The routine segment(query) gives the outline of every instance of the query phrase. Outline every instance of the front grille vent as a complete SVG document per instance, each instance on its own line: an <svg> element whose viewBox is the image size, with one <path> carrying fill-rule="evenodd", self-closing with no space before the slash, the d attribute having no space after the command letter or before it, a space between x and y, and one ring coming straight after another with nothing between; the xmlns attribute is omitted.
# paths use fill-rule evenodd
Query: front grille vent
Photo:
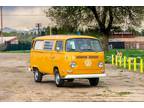
<svg viewBox="0 0 144 108"><path fill-rule="evenodd" d="M98 56L76 56L77 59L87 59L85 58L93 59L98 58Z"/></svg>

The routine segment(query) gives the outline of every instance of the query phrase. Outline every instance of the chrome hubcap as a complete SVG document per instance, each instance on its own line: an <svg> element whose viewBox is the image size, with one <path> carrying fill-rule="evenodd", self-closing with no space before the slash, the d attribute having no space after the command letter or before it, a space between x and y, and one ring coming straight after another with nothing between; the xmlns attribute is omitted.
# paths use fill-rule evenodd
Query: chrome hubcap
<svg viewBox="0 0 144 108"><path fill-rule="evenodd" d="M38 73L39 72L35 71L35 78L37 81L38 77Z"/></svg>
<svg viewBox="0 0 144 108"><path fill-rule="evenodd" d="M60 78L61 77L57 74L56 73L56 77L55 81L56 79L56 84L59 84Z"/></svg>

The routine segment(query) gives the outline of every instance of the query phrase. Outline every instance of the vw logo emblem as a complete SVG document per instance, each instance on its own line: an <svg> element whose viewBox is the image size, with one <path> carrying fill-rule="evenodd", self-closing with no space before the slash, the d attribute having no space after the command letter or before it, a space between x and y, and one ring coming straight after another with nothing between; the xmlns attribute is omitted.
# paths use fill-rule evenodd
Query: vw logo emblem
<svg viewBox="0 0 144 108"><path fill-rule="evenodd" d="M90 59L86 59L84 63L86 67L87 65L88 67L92 65L92 61Z"/></svg>

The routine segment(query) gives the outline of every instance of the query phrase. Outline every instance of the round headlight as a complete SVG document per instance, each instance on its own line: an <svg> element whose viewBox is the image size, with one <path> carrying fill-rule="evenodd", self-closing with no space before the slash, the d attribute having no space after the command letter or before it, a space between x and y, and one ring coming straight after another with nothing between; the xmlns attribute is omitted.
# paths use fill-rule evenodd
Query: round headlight
<svg viewBox="0 0 144 108"><path fill-rule="evenodd" d="M70 67L72 68L74 68L78 65L74 62L71 62Z"/></svg>
<svg viewBox="0 0 144 108"><path fill-rule="evenodd" d="M103 62L99 62L98 65L98 67L102 68L104 65L104 63Z"/></svg>

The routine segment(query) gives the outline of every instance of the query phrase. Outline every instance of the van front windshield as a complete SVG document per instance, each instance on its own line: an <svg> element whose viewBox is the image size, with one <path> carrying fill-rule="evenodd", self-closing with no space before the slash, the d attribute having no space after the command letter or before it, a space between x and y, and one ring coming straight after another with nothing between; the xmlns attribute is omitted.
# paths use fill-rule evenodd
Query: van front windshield
<svg viewBox="0 0 144 108"><path fill-rule="evenodd" d="M102 48L99 41L97 39L85 38L75 38L73 39L68 39L66 42L66 51L69 52L98 52L102 51Z"/></svg>

